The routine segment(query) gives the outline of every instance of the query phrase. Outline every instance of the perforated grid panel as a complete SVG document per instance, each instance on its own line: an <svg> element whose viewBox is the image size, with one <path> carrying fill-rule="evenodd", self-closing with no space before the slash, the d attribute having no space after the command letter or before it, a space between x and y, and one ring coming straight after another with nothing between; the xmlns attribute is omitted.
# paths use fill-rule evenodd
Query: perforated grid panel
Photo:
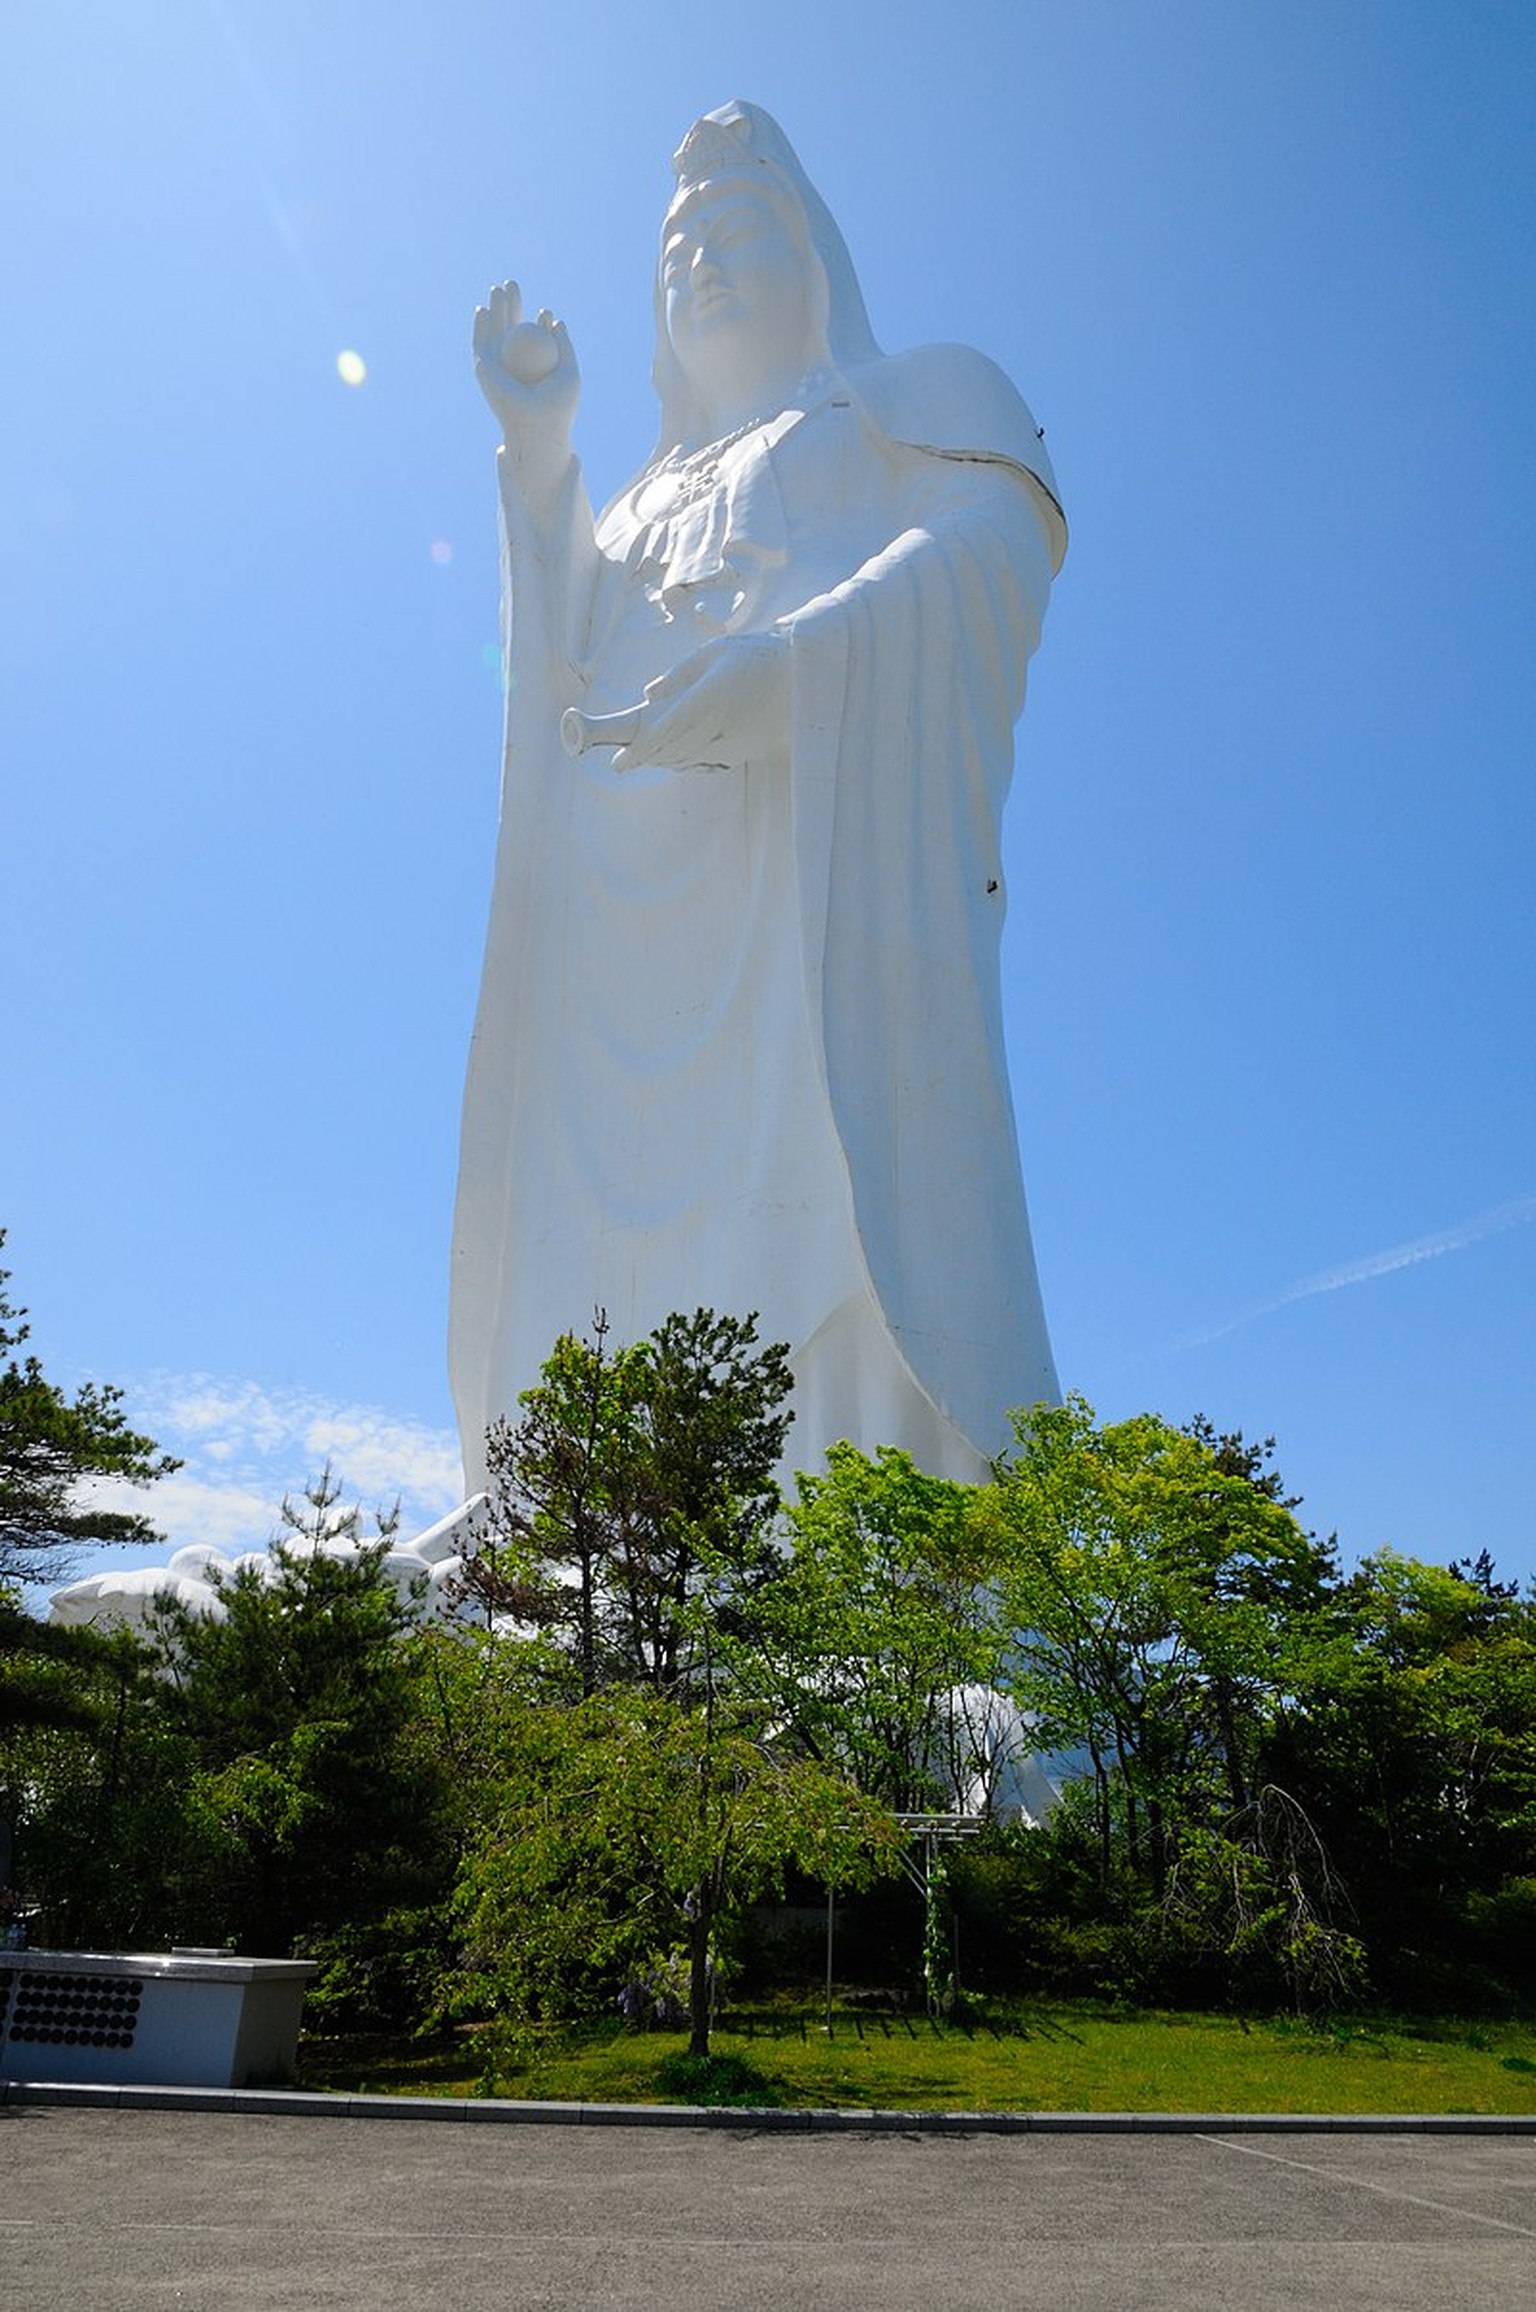
<svg viewBox="0 0 1536 2312"><path fill-rule="evenodd" d="M133 2045L142 1990L142 1982L129 1977L58 1972L22 1967L0 1968L0 2016L6 2016L6 2040L11 2044L78 2046L125 2049Z"/></svg>

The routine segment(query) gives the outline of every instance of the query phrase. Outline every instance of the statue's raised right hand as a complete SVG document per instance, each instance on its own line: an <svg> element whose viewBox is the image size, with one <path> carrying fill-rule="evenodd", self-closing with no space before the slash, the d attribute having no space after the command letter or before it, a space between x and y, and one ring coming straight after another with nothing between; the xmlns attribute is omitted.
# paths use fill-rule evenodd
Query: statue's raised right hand
<svg viewBox="0 0 1536 2312"><path fill-rule="evenodd" d="M487 304L476 309L473 334L476 379L501 425L508 450L519 462L545 467L564 464L579 390L579 370L565 325L543 310L531 324L523 321L519 284L509 281L490 290Z"/></svg>

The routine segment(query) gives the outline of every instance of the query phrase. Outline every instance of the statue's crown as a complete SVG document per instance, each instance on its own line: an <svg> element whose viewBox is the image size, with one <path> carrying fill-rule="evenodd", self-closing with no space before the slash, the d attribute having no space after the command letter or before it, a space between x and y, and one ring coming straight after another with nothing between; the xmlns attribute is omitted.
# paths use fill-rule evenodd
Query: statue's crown
<svg viewBox="0 0 1536 2312"><path fill-rule="evenodd" d="M750 150L751 122L745 114L738 112L723 120L709 116L695 123L674 155L672 165L680 193L724 174L746 171L765 164Z"/></svg>

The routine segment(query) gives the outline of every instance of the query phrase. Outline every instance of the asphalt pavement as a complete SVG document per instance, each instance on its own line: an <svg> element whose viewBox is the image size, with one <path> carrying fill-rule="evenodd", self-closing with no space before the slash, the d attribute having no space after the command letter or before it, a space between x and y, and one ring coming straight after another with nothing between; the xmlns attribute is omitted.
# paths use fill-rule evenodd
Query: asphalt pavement
<svg viewBox="0 0 1536 2312"><path fill-rule="evenodd" d="M1021 2134L858 2127L837 2130L574 2123L447 2125L436 2119L228 2109L144 2109L10 2101L0 2104L0 2301L28 2312L295 2312L312 2307L380 2307L380 2312L531 2312L801 2308L1095 2312L1316 2312L1521 2312L1536 2305L1536 2138L1529 2133L1069 2130Z"/></svg>

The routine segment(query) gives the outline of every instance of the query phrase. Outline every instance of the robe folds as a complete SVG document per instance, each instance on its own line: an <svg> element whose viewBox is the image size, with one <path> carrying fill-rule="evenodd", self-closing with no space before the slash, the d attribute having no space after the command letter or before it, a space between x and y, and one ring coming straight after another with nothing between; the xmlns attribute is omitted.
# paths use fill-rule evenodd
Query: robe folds
<svg viewBox="0 0 1536 2312"><path fill-rule="evenodd" d="M1029 1233L1003 1044L999 957L1005 898L999 844L1025 676L1065 538L1049 468L1027 410L1001 372L964 347L933 347L822 372L791 408L690 459L654 460L593 525L575 465L535 519L517 488L504 488L507 732L495 889L466 1090L453 1256L450 1363L470 1487L483 1481L483 1430L533 1384L556 1338L606 1309L616 1340L637 1340L675 1309L757 1314L762 1339L788 1341L797 1382L791 1464L813 1468L831 1441L900 1445L937 1473L973 1479L1008 1441L1008 1410L1057 1395ZM612 713L714 635L773 630L789 637L786 742L732 770L613 772L602 753L566 760L558 736L564 707Z"/></svg>

